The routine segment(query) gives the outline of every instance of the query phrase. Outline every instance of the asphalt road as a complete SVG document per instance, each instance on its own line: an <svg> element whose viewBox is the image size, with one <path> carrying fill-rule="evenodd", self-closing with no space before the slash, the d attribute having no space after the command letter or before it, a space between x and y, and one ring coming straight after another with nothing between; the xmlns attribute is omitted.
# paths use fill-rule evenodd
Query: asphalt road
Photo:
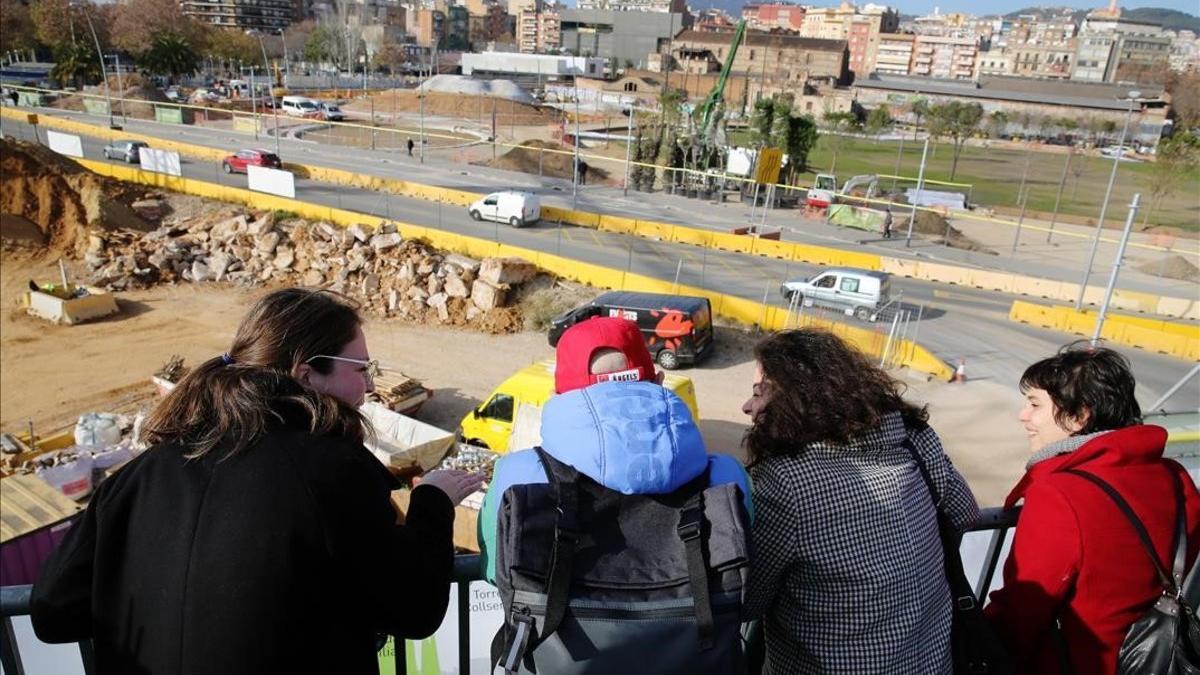
<svg viewBox="0 0 1200 675"><path fill-rule="evenodd" d="M522 229L471 220L465 208L439 205L416 199L296 179L296 195L300 199L557 254L585 262L723 292L749 299L783 305L778 289L784 281L814 274L820 267L579 228L546 223ZM892 288L902 291L902 308L911 312L907 334L950 363L965 359L971 380L989 379L1015 388L1025 366L1051 353L1074 338L1057 332L1010 322L1006 317L1014 295L896 277ZM1138 399L1147 406L1187 373L1191 365L1179 359L1117 346L1132 361L1138 382ZM183 174L188 177L246 188L245 175L223 175L218 165L183 159ZM273 140L251 143L232 132L209 132L206 144L230 147L272 147ZM1196 409L1200 401L1195 388L1174 398L1168 409ZM2 133L33 141L31 127L4 119ZM82 138L85 158L101 160L104 141L91 137ZM305 143L283 139L287 160L305 161L296 155ZM880 322L868 325L884 333L890 325ZM148 125L138 131L153 134L160 126ZM427 184L443 184L432 171ZM165 137L178 138L182 135L172 129ZM355 163L351 152L343 164ZM603 210L602 204L589 204L589 208Z"/></svg>

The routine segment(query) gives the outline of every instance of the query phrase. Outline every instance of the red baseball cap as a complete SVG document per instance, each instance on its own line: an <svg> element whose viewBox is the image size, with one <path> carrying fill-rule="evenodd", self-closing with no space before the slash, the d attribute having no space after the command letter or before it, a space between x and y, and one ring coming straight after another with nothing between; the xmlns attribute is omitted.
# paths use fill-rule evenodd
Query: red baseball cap
<svg viewBox="0 0 1200 675"><path fill-rule="evenodd" d="M648 350L642 333L635 323L625 319L606 317L594 317L579 323L565 331L557 344L555 374L555 391L560 394L605 381L653 381L656 376L654 362ZM626 356L627 368L616 372L597 374L590 373L590 362L596 352L604 349L614 349Z"/></svg>

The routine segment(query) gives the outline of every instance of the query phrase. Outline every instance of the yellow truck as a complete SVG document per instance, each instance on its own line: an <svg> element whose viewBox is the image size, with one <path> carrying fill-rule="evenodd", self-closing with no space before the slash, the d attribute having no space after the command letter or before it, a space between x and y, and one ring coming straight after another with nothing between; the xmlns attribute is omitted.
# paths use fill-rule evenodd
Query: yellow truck
<svg viewBox="0 0 1200 675"><path fill-rule="evenodd" d="M540 444L540 423L542 407L554 393L554 360L547 360L526 366L502 382L489 396L484 403L463 418L459 432L460 438L466 443L484 447L501 454ZM694 386L690 378L672 374L665 374L663 385L675 393L685 402L695 420L699 420Z"/></svg>

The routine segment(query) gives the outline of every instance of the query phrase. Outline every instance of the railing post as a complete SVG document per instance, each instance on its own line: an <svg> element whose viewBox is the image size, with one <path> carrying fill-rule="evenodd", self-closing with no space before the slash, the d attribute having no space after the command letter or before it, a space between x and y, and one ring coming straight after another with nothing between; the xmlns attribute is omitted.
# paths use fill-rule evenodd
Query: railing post
<svg viewBox="0 0 1200 675"><path fill-rule="evenodd" d="M458 652L458 673L467 675L470 671L470 637L469 604L470 580L460 580L457 584Z"/></svg>
<svg viewBox="0 0 1200 675"><path fill-rule="evenodd" d="M24 671L17 646L11 618L5 615L0 623L0 664L5 674L24 675Z"/></svg>

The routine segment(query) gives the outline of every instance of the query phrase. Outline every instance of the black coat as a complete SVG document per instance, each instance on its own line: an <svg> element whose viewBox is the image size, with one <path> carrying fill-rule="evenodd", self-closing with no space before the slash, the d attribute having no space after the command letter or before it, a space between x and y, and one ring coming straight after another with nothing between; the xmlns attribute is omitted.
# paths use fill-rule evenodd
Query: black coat
<svg viewBox="0 0 1200 675"><path fill-rule="evenodd" d="M413 493L406 526L397 526L388 494L399 484L361 444L278 429L237 455L218 461L220 447L200 459L186 460L180 447L168 444L151 448L98 488L85 514L46 563L32 593L32 621L37 636L46 642L71 642L93 637L100 674L261 675L269 673L377 673L376 632L421 639L437 629L446 611L453 562L451 501L438 489L419 486Z"/></svg>

